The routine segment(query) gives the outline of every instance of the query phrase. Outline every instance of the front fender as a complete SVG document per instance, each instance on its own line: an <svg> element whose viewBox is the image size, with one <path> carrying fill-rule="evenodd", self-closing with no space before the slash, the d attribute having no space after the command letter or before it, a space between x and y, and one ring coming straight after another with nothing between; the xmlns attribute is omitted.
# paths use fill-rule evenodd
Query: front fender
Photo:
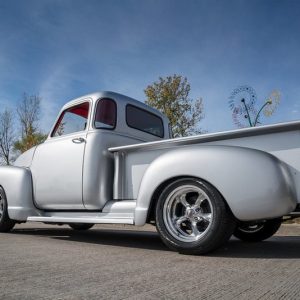
<svg viewBox="0 0 300 300"><path fill-rule="evenodd" d="M148 212L153 195L157 188L163 183L173 178L185 176L190 177L195 177L206 181L214 186L222 195L229 206L234 216L239 220L246 221L273 218L282 216L294 210L296 206L296 195L294 183L288 166L278 159L269 153L254 149L230 146L192 146L190 147L184 147L164 153L152 162L145 173L142 179L137 199L137 203L135 215L135 221L136 225L141 225L145 224Z"/></svg>
<svg viewBox="0 0 300 300"><path fill-rule="evenodd" d="M26 221L27 217L30 216L36 215L36 210L33 204L32 182L31 173L29 169L19 167L9 166L0 167L0 185L5 191L8 204L8 214L11 219L19 221Z"/></svg>

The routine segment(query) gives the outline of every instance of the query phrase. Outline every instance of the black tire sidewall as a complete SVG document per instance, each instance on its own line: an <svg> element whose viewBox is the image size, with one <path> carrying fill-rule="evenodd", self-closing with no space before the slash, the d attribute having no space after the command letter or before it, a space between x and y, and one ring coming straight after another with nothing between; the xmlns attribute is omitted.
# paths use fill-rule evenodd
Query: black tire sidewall
<svg viewBox="0 0 300 300"><path fill-rule="evenodd" d="M266 220L260 230L251 233L240 230L239 226L237 226L237 227L233 234L235 237L241 240L249 242L259 242L269 238L275 234L278 230L280 227L282 222L282 218L276 218L274 219Z"/></svg>
<svg viewBox="0 0 300 300"><path fill-rule="evenodd" d="M0 228L2 225L5 221L7 213L7 204L5 195L4 191L0 186L0 198L1 196L4 202L3 212L1 217L0 220Z"/></svg>
<svg viewBox="0 0 300 300"><path fill-rule="evenodd" d="M11 230L14 227L15 223L14 221L9 218L7 207L7 200L5 192L3 188L1 186L0 188L0 192L2 199L3 197L4 203L4 207L2 216L0 220L0 232L7 232Z"/></svg>

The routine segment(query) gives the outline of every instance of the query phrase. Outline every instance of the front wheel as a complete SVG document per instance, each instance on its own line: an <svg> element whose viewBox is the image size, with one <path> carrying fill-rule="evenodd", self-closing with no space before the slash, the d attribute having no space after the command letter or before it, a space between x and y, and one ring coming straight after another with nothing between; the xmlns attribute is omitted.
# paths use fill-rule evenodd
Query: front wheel
<svg viewBox="0 0 300 300"><path fill-rule="evenodd" d="M190 254L203 254L212 251L219 247L229 239L233 232L236 224L235 219L218 191L212 186L206 182L196 179L186 178L177 180L165 188L158 200L156 206L156 226L161 238L166 245L170 248L181 253Z"/></svg>
<svg viewBox="0 0 300 300"><path fill-rule="evenodd" d="M95 224L83 223L71 223L69 224L68 224L72 229L77 230L87 230L93 227L94 225Z"/></svg>
<svg viewBox="0 0 300 300"><path fill-rule="evenodd" d="M280 227L282 222L282 218L275 218L277 219L266 220L266 221L253 224L242 223L238 225L233 234L235 237L241 240L249 242L259 242L269 238L275 234L278 230Z"/></svg>
<svg viewBox="0 0 300 300"><path fill-rule="evenodd" d="M5 193L3 188L1 186L0 189L0 232L8 232L15 226L15 222L9 218L7 210L7 201Z"/></svg>

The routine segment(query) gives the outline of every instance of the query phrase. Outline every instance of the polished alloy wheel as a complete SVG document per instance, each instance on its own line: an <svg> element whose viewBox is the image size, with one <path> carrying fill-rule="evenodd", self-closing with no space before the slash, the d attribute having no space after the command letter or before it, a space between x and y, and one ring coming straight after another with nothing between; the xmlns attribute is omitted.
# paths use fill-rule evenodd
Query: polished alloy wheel
<svg viewBox="0 0 300 300"><path fill-rule="evenodd" d="M248 225L242 225L237 228L242 232L251 234L252 233L259 232L264 226L263 222L258 224Z"/></svg>
<svg viewBox="0 0 300 300"><path fill-rule="evenodd" d="M197 241L206 234L210 227L214 216L213 206L211 200L201 188L194 185L182 185L171 192L166 200L163 209L163 216L166 228L171 235L177 239L184 242L193 242Z"/></svg>
<svg viewBox="0 0 300 300"><path fill-rule="evenodd" d="M279 218L271 219L266 220L262 222L250 224L248 223L240 223L236 228L233 234L235 237L243 241L252 242L259 242L264 240L267 239L275 234L280 227L282 222L282 218L280 216Z"/></svg>

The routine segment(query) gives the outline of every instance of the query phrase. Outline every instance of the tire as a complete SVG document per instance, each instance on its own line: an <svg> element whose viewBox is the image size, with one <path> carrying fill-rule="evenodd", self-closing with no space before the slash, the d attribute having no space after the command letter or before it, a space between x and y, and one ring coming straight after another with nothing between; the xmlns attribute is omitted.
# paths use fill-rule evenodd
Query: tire
<svg viewBox="0 0 300 300"><path fill-rule="evenodd" d="M155 210L156 226L162 240L170 249L185 254L204 254L216 249L228 241L236 226L236 221L219 192L212 186L206 182L198 179L188 178L184 178L175 181L166 187L157 201Z"/></svg>
<svg viewBox="0 0 300 300"><path fill-rule="evenodd" d="M280 227L282 222L282 218L277 218L275 219L267 220L263 222L259 223L253 224L242 223L238 225L233 234L235 237L243 241L252 242L259 242L269 238L275 234L278 230Z"/></svg>
<svg viewBox="0 0 300 300"><path fill-rule="evenodd" d="M72 229L80 231L87 230L93 227L96 224L82 223L72 223L68 224Z"/></svg>
<svg viewBox="0 0 300 300"><path fill-rule="evenodd" d="M4 189L1 186L0 188L0 232L8 232L13 229L14 225L15 227L15 222L9 218L7 210L7 201Z"/></svg>

